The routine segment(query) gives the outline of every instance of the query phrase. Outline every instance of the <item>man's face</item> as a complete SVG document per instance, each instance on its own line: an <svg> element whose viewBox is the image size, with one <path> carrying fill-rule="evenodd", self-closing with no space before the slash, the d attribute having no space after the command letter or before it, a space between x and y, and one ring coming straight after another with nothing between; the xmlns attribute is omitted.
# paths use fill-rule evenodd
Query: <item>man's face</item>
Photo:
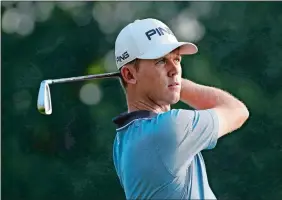
<svg viewBox="0 0 282 200"><path fill-rule="evenodd" d="M153 60L139 60L139 68L136 74L136 83L135 88L137 92L143 96L148 98L152 101L158 105L162 106L170 104L174 104L178 102L180 98L181 82L182 71L180 62L181 58L177 49L169 54L159 59Z"/></svg>

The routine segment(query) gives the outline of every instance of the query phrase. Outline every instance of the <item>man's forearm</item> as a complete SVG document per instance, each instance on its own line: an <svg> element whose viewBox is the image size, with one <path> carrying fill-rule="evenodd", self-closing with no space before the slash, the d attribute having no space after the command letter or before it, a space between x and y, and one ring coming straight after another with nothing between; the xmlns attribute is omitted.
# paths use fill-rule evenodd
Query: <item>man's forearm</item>
<svg viewBox="0 0 282 200"><path fill-rule="evenodd" d="M181 100L182 101L195 109L208 109L213 108L219 106L223 106L228 105L233 106L242 105L242 102L241 102L230 94L220 89L212 87L202 85L198 84L186 79L182 79Z"/></svg>

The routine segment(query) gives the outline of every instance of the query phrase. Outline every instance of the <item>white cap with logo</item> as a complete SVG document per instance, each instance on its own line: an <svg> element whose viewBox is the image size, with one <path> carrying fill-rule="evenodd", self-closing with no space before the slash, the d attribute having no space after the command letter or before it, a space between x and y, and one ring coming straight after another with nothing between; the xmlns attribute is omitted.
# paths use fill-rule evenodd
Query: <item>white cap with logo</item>
<svg viewBox="0 0 282 200"><path fill-rule="evenodd" d="M136 20L123 28L117 37L115 44L115 55L117 67L119 69L126 64L136 59L157 59L162 57L179 47L180 47L180 55L189 55L197 53L198 49L196 45L192 43L188 42L179 42L169 27L162 22L158 20L150 18L146 18L148 19Z"/></svg>

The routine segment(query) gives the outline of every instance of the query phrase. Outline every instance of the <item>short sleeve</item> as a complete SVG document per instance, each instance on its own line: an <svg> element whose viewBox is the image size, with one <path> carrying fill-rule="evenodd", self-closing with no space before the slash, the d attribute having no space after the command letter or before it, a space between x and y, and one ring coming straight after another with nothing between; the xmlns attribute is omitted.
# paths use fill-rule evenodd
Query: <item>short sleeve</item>
<svg viewBox="0 0 282 200"><path fill-rule="evenodd" d="M162 121L163 126L162 127L161 134L159 134L158 141L156 141L158 145L158 149L164 162L169 166L180 167L186 162L191 162L194 156L203 150L207 149L211 149L215 147L217 142L218 136L218 121L217 114L212 109L204 110L192 110L178 109L174 109L164 114L163 114L162 118L160 117L159 121Z"/></svg>
<svg viewBox="0 0 282 200"><path fill-rule="evenodd" d="M184 134L188 134L186 137L191 140L192 140L195 145L195 148L196 152L199 151L207 149L213 149L216 145L218 137L218 133L219 125L217 115L214 110L210 109L208 110L198 110L194 111L193 110L194 114L192 122L192 129L190 130L186 130ZM180 110L179 113L179 120L185 120L186 115L188 115L187 110Z"/></svg>

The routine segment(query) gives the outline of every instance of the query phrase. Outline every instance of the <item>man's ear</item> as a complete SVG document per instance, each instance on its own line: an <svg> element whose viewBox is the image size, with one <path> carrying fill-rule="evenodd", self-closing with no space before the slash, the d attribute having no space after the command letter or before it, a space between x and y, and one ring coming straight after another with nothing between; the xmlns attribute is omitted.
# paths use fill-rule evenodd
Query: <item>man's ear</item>
<svg viewBox="0 0 282 200"><path fill-rule="evenodd" d="M121 71L121 75L124 81L128 84L136 84L137 80L136 77L137 79L136 74L136 69L134 67L125 65L125 66L122 67Z"/></svg>

